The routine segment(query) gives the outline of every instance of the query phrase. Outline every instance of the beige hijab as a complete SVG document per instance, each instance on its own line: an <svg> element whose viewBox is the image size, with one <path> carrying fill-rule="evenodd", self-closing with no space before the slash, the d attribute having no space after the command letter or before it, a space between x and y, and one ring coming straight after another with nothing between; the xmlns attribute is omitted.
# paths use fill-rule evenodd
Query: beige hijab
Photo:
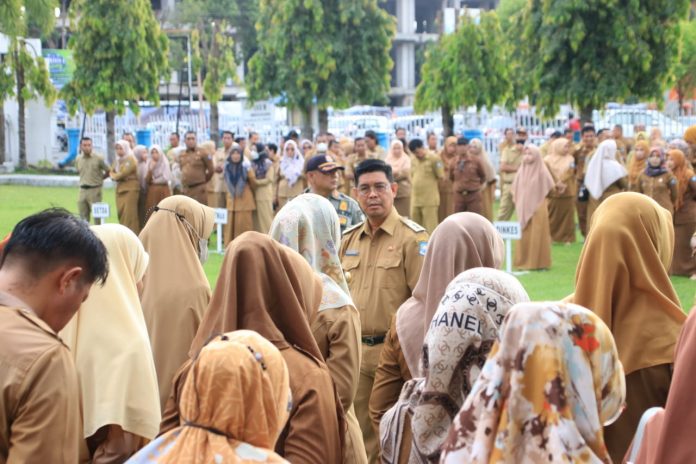
<svg viewBox="0 0 696 464"><path fill-rule="evenodd" d="M136 286L146 272L149 258L137 236L126 227L118 224L107 224L92 227L93 232L100 238L108 251L109 265L109 276L104 285L93 287L88 298L81 306L79 311L59 334L71 350L79 375L82 394L84 433L85 438L92 436L102 427L109 424L118 425L125 431L150 440L157 435L161 417L160 413L157 378L147 330Z"/></svg>
<svg viewBox="0 0 696 464"><path fill-rule="evenodd" d="M150 256L150 265L143 279L144 287L142 306L150 337L159 382L161 406L163 407L169 394L172 380L176 371L187 359L189 348L208 305L211 293L210 286L199 258L201 240L206 240L211 234L214 224L214 210L186 196L178 195L163 199L152 213L139 237Z"/></svg>
<svg viewBox="0 0 696 464"><path fill-rule="evenodd" d="M388 164L397 172L402 172L411 168L411 161L410 157L407 152L406 152L402 142L398 140L394 140L391 144L390 148L388 151L385 161ZM393 148L397 145L401 147L402 151L401 155L397 157L393 153Z"/></svg>
<svg viewBox="0 0 696 464"><path fill-rule="evenodd" d="M504 244L498 233L491 223L482 216L474 213L466 212L449 215L434 231L430 238L421 273L412 296L401 305L396 314L396 330L404 356L410 371L414 377L422 376L419 366L425 335L446 288L452 279L465 270L476 267L486 267L499 268L503 262Z"/></svg>
<svg viewBox="0 0 696 464"><path fill-rule="evenodd" d="M566 146L571 142L562 137L555 140L550 143L549 152L547 156L544 159L552 175L558 180L562 178L564 174L574 163L574 159L569 151L563 154Z"/></svg>
<svg viewBox="0 0 696 464"><path fill-rule="evenodd" d="M523 161L514 179L512 186L512 193L520 226L524 229L546 197L553 188L555 184L552 177L542 159L539 148L534 145L527 145L528 153L532 155L531 163Z"/></svg>
<svg viewBox="0 0 696 464"><path fill-rule="evenodd" d="M475 138L470 141L469 145L479 148L479 155L478 155L481 159L487 182L490 182L496 179L496 175L495 170L486 151L482 141L477 138Z"/></svg>

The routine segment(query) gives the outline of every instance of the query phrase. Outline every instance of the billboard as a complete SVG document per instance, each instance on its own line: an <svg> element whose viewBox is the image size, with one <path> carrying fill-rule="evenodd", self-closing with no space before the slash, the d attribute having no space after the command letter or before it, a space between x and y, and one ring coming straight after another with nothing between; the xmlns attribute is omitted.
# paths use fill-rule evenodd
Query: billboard
<svg viewBox="0 0 696 464"><path fill-rule="evenodd" d="M43 49L42 54L48 65L51 82L59 90L71 80L75 69L75 63L74 63L71 50L61 49Z"/></svg>

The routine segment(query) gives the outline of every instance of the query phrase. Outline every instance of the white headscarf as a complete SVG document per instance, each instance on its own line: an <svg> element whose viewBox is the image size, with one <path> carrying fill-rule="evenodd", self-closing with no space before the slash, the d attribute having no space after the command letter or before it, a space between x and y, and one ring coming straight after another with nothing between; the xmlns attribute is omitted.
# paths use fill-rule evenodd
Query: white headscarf
<svg viewBox="0 0 696 464"><path fill-rule="evenodd" d="M616 159L617 144L613 139L609 139L600 143L597 150L588 163L584 183L590 194L594 199L599 199L607 188L620 179L628 175L626 170Z"/></svg>
<svg viewBox="0 0 696 464"><path fill-rule="evenodd" d="M287 180L290 186L292 186L297 182L303 171L304 167L304 159L296 143L292 140L288 140L283 147L283 151L280 163L280 171ZM294 146L294 156L292 157L287 156L287 146Z"/></svg>

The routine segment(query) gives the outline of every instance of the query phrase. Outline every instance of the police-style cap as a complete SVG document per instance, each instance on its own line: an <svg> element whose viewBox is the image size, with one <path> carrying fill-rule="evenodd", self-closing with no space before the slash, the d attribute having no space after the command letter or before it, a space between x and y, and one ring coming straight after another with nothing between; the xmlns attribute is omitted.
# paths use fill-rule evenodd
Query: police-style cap
<svg viewBox="0 0 696 464"><path fill-rule="evenodd" d="M330 173L338 169L342 170L346 169L338 164L337 164L331 156L322 154L312 157L307 163L306 168L306 172L317 171L324 173Z"/></svg>

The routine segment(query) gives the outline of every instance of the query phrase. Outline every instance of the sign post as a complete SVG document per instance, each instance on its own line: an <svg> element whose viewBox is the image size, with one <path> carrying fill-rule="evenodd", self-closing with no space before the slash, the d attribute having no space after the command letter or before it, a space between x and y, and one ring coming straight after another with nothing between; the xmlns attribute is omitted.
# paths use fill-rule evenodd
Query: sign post
<svg viewBox="0 0 696 464"><path fill-rule="evenodd" d="M223 208L215 208L215 223L217 227L217 254L224 254L223 243L223 236L222 238L223 230L223 225L227 224L228 220L228 213L227 209Z"/></svg>
<svg viewBox="0 0 696 464"><path fill-rule="evenodd" d="M95 220L99 218L99 225L104 224L106 218L110 217L110 207L108 203L92 203L92 215Z"/></svg>
<svg viewBox="0 0 696 464"><path fill-rule="evenodd" d="M521 228L519 222L500 221L493 223L501 237L505 240L506 252L506 272L512 273L512 250L511 246L512 240L517 240L521 239Z"/></svg>

